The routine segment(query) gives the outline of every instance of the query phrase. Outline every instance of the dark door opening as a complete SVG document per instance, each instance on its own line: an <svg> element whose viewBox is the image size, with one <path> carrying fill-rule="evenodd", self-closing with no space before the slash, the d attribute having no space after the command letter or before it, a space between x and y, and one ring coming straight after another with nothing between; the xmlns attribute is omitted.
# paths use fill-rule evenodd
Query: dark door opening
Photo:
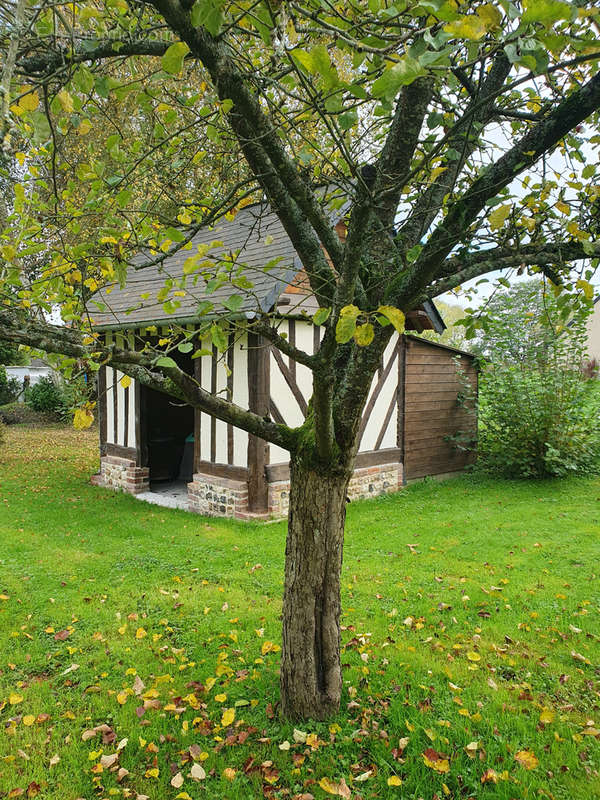
<svg viewBox="0 0 600 800"><path fill-rule="evenodd" d="M194 423L194 409L168 396L147 387L142 387L141 408L141 430L143 445L143 458L150 471L150 484L162 484L180 481L191 482L193 473Z"/></svg>

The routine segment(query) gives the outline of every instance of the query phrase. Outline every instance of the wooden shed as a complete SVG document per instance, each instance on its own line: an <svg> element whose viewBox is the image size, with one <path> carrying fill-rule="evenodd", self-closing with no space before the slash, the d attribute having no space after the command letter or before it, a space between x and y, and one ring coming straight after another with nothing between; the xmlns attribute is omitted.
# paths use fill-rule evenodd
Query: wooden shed
<svg viewBox="0 0 600 800"><path fill-rule="evenodd" d="M240 319L231 335L227 352L221 355L207 337L200 344L207 354L193 360L189 354L176 354L180 366L195 376L205 390L231 398L235 403L290 426L302 424L312 391L311 372L244 327L244 318L250 322L258 306L277 315L279 332L310 355L319 347L321 329L310 322L317 305L308 290L295 252L277 217L259 205L240 211L234 220L222 220L215 229L198 233L190 250L179 250L161 264L137 270L124 287L109 287L96 299L95 326L107 339L136 349L176 328L197 331L199 309L218 315L233 292L241 294ZM135 382L124 388L119 371L105 366L99 373L99 401L101 468L94 482L207 514L244 517L286 514L289 493L288 452ZM461 387L455 362L457 358L475 384L477 377L472 356L407 334L392 338L373 381L363 420L355 472L349 488L350 498L371 496L396 490L408 480L428 475L453 473L463 468L470 458L444 438L466 428L474 430L475 422L456 402ZM216 289L206 284L207 273L189 270L190 253L204 252L210 244L216 272L220 277ZM430 303L408 316L407 330L444 329L434 305Z"/></svg>

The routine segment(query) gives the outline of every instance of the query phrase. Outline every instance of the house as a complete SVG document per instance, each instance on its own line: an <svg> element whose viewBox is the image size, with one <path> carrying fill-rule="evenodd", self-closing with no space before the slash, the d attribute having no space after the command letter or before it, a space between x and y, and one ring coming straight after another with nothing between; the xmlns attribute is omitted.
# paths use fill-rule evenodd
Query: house
<svg viewBox="0 0 600 800"><path fill-rule="evenodd" d="M587 322L587 356L589 360L590 374L595 370L597 375L597 371L600 366L600 294L595 300L593 310Z"/></svg>
<svg viewBox="0 0 600 800"><path fill-rule="evenodd" d="M134 271L124 287L112 286L97 295L94 325L108 340L137 349L149 339L158 339L175 326L190 332L199 329L199 311L217 315L234 292L239 296L237 311L240 323L230 335L228 352L220 354L205 334L201 344L206 354L192 360L191 353L171 353L181 367L193 373L204 389L228 397L241 406L293 427L303 423L311 393L311 372L303 365L295 362L244 327L244 321L253 319L258 304L262 310L276 312L280 333L310 355L318 348L322 329L310 321L318 305L308 288L298 257L278 218L261 204L244 208L232 220L222 219L213 230L201 230L192 240L192 249L175 251L162 262ZM186 508L206 514L245 517L286 514L289 490L288 452L135 382L123 387L119 370L104 366L99 372L99 401L101 468L93 482L147 496L174 481L184 488ZM454 363L458 358L476 386L477 376L473 356L406 334L392 337L373 381L363 420L355 472L349 488L350 497L365 497L396 490L410 479L459 471L472 459L454 448L445 438L460 429L474 430L475 421L456 402L461 386ZM432 302L408 316L407 331L443 330L443 323ZM188 259L198 250L203 254L211 243L212 271L217 277L208 284Z"/></svg>

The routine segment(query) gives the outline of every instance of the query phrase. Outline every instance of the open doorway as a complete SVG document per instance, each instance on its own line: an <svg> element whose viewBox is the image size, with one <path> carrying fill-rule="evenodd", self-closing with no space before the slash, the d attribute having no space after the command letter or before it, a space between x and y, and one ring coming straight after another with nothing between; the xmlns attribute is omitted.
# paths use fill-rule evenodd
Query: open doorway
<svg viewBox="0 0 600 800"><path fill-rule="evenodd" d="M176 399L142 385L140 400L140 418L141 452L143 465L149 468L150 491L139 498L160 502L159 497L166 501L159 504L177 507L187 507L187 484L192 481L194 462L194 409ZM147 495L155 495L153 499Z"/></svg>

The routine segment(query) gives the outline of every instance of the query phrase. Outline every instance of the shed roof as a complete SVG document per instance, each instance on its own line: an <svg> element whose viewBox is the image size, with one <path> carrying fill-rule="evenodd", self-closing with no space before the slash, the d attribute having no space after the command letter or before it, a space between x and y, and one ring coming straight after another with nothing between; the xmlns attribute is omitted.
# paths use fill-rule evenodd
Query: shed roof
<svg viewBox="0 0 600 800"><path fill-rule="evenodd" d="M212 303L211 314L217 315L226 311L224 304L234 294L242 296L238 313L251 319L259 309L267 313L272 309L302 269L301 261L279 219L266 203L258 203L241 209L233 219L222 218L211 228L203 228L193 237L189 246L176 248L157 265L157 255L147 251L136 256L134 263L135 269L129 271L125 285L113 284L102 288L89 303L95 329L134 328L152 324L193 323L198 320L202 303ZM433 303L428 300L421 311L412 312L415 318L410 326L419 330L431 327L441 334L445 326ZM216 288L210 287L200 272L185 274L184 267L186 261L205 246L211 247L201 261L212 262L204 272L222 276ZM297 295L295 301L298 313L304 308ZM168 294L164 296L166 283L170 286ZM251 286L244 286L243 278L250 282Z"/></svg>
<svg viewBox="0 0 600 800"><path fill-rule="evenodd" d="M175 249L160 264L153 264L157 257L147 252L136 257L135 270L130 270L124 287L115 284L101 289L91 301L93 320L96 328L130 328L152 323L191 322L198 319L198 307L204 300L213 303L212 313L225 312L224 302L235 293L244 298L238 312L249 317L253 316L258 305L262 311L268 311L301 267L298 257L278 217L262 203L241 209L232 221L222 217L213 228L203 228L191 239L191 247ZM187 259L198 253L198 248L215 242L222 242L206 253L205 260L214 262L214 271L222 274L223 282L211 293L205 279L197 272L186 275L183 267ZM167 297L161 297L167 280L173 284ZM242 274L253 286L244 288L239 280ZM175 307L171 312L163 306L168 298ZM274 265L269 269L264 268L268 263Z"/></svg>

